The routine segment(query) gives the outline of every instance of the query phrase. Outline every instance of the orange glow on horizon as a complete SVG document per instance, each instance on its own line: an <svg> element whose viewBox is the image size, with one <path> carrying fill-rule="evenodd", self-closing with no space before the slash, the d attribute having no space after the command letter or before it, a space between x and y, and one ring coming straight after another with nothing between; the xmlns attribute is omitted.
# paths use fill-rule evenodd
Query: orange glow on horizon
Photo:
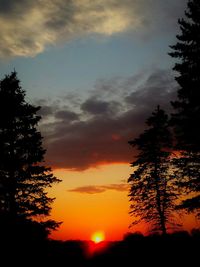
<svg viewBox="0 0 200 267"><path fill-rule="evenodd" d="M96 244L101 242L105 240L105 236L104 232L100 231L97 231L99 232L94 232L96 233L92 234L91 240L95 243L96 243Z"/></svg>
<svg viewBox="0 0 200 267"><path fill-rule="evenodd" d="M121 240L126 232L128 231L128 227L131 223L131 219L129 213L129 203L127 195L128 191L110 190L106 190L101 193L84 194L67 191L77 187L90 185L96 187L104 185L120 184L123 183L126 178L130 176L130 167L125 164L101 165L97 168L92 168L82 171L70 171L62 169L58 170L54 170L54 175L62 180L62 182L53 186L49 191L49 196L56 198L52 206L51 218L59 222L63 222L57 230L52 232L50 238L62 240L67 240L71 239L76 240L91 240L91 234L95 232L99 229L105 232L106 240L112 241L117 240ZM118 218L118 224L115 223L115 218Z"/></svg>
<svg viewBox="0 0 200 267"><path fill-rule="evenodd" d="M131 170L132 170L130 166L130 162L128 160L120 161L105 161L101 160L97 162L93 164L92 164L87 168L81 169L83 168L77 169L73 168L69 169L55 165L53 165L50 161L49 165L51 165L53 172L73 172L77 173L82 172L86 172L92 170L97 170L105 168L103 167L107 168L111 167L111 168L115 166L123 166L128 169ZM131 159L133 157L130 157L130 161ZM93 156L95 154L94 152Z"/></svg>
<svg viewBox="0 0 200 267"><path fill-rule="evenodd" d="M82 171L72 171L61 169L54 170L54 175L63 181L49 189L49 196L56 198L52 206L51 219L62 223L57 231L52 231L50 238L61 240L91 240L91 233L95 233L99 229L103 231L107 241L123 240L125 234L130 231L129 227L134 219L129 213L130 209L130 204L128 195L128 191L122 190L120 192L119 187L108 189L114 185L125 183L132 170L127 164L110 164L100 166L97 168L92 168ZM199 228L199 223L192 215L183 218L183 229L189 230L193 228ZM73 192L69 190L79 187L87 187L88 185L93 186L96 188L103 186L105 190L93 192ZM140 232L145 235L149 233L150 227L143 223L131 227L131 232ZM105 244L105 242L96 243L91 241L91 242L95 248Z"/></svg>

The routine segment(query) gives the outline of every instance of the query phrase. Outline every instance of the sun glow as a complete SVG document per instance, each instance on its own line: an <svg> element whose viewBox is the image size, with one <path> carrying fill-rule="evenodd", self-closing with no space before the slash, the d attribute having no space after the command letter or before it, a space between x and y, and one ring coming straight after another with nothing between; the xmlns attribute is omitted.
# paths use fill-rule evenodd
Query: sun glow
<svg viewBox="0 0 200 267"><path fill-rule="evenodd" d="M105 236L104 232L98 231L100 232L96 232L92 235L91 239L95 244L96 242L96 244L101 242L105 240Z"/></svg>

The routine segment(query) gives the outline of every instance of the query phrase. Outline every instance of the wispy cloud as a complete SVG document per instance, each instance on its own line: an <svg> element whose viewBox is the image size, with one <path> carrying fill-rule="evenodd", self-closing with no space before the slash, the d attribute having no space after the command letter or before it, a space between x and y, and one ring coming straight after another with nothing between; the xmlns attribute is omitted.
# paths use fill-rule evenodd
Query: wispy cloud
<svg viewBox="0 0 200 267"><path fill-rule="evenodd" d="M117 0L22 0L18 1L10 0L0 0L0 33L1 37L0 42L0 57L25 56L33 56L44 51L47 47L62 42L66 42L76 38L87 36L93 34L99 34L107 36L127 31L144 31L147 29L146 33L162 29L169 30L173 29L179 15L182 15L186 0L148 0L125 0L121 1Z"/></svg>
<svg viewBox="0 0 200 267"><path fill-rule="evenodd" d="M112 190L120 192L128 191L129 187L128 184L124 183L120 183L122 184L117 184L99 185L90 185L88 186L78 187L68 190L70 192L86 194L92 194L103 193L109 190Z"/></svg>
<svg viewBox="0 0 200 267"><path fill-rule="evenodd" d="M59 101L48 104L48 101L39 101L42 105L41 113L43 116L43 121L40 126L44 139L47 150L46 159L54 168L64 168L76 170L82 170L102 164L117 163L129 163L133 158L134 154L134 150L128 145L128 141L133 139L144 130L144 123L158 104L163 108L170 110L170 100L175 99L176 89L176 85L171 71L158 69L153 71L148 71L125 78L119 78L109 80L99 81L97 86L88 94L88 97L71 104L71 97L65 96Z"/></svg>

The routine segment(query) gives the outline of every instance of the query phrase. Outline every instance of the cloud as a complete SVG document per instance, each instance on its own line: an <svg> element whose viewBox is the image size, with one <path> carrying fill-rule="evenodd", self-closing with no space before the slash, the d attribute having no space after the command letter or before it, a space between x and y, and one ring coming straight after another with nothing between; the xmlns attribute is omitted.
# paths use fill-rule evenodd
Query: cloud
<svg viewBox="0 0 200 267"><path fill-rule="evenodd" d="M146 120L151 114L158 104L163 108L170 112L170 100L175 99L176 89L176 85L171 71L158 69L153 71L148 71L139 73L126 78L118 78L105 81L101 80L90 92L87 99L82 98L82 102L75 101L74 95L73 97L75 105L70 108L71 99L64 96L58 102L49 103L50 112L41 123L40 128L44 137L44 144L47 150L46 160L53 168L63 168L75 170L82 170L103 164L118 163L128 163L132 161L135 151L128 145L128 141L132 140L140 134L144 129ZM48 105L44 100L46 107Z"/></svg>
<svg viewBox="0 0 200 267"><path fill-rule="evenodd" d="M39 110L38 114L44 118L49 116L53 114L53 107L46 105L42 105L40 110Z"/></svg>
<svg viewBox="0 0 200 267"><path fill-rule="evenodd" d="M81 109L86 112L93 115L106 115L112 114L117 112L120 105L119 103L115 101L111 101L107 102L102 100L100 100L94 97L92 97L88 99L81 105Z"/></svg>
<svg viewBox="0 0 200 267"><path fill-rule="evenodd" d="M79 120L79 115L77 113L67 110L59 110L61 111L57 111L55 114L55 118L58 119L62 120L63 121L75 121Z"/></svg>
<svg viewBox="0 0 200 267"><path fill-rule="evenodd" d="M161 106L165 106L167 102L168 103L173 99L174 99L176 92L174 89L174 80L172 79L172 75L171 73L166 71L166 70L157 69L147 77L143 84L139 86L138 90L132 92L125 98L126 102L132 105L146 107L144 106L152 105L150 106L155 106L159 103Z"/></svg>
<svg viewBox="0 0 200 267"><path fill-rule="evenodd" d="M107 191L108 190L113 190L119 192L129 191L129 187L127 183L120 183L122 184L117 184L99 185L92 185L80 187L78 187L68 190L70 192L79 193L88 194L92 194L103 193Z"/></svg>
<svg viewBox="0 0 200 267"><path fill-rule="evenodd" d="M185 7L186 0L170 0L166 1L162 0L125 0L121 1L117 0L23 0L19 1L9 0L0 0L0 33L1 37L0 44L0 57L26 56L24 57L34 56L44 51L47 47L72 40L76 38L97 34L108 36L115 34L129 31L142 32L151 36L153 32L163 32L163 30L169 31L174 30L178 17L183 15L183 10Z"/></svg>

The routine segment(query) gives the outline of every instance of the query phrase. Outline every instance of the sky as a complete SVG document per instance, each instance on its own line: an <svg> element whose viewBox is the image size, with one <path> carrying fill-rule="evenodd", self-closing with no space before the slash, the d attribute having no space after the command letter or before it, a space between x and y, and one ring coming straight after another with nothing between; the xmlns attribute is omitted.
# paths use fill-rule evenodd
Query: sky
<svg viewBox="0 0 200 267"><path fill-rule="evenodd" d="M121 239L125 233L131 231L128 227L131 223L129 205L127 180L131 172L130 163L133 159L135 151L128 145L128 141L133 139L143 131L146 120L158 104L167 111L171 110L170 101L175 98L177 86L172 69L174 62L169 56L170 48L176 41L176 35L179 31L177 22L178 18L183 17L186 6L186 0L30 0L15 1L11 0L0 0L0 74L2 79L4 75L16 70L22 86L26 93L27 101L35 105L41 105L40 114L42 118L39 128L44 136L43 144L47 151L45 159L47 164L52 167L55 175L62 180L61 184L53 186L49 193L56 198L52 210L52 218L63 222L59 230L52 234L52 238L67 239L88 239L94 231L104 231L108 239L114 240ZM141 225L136 227L134 231L148 231L147 226Z"/></svg>

